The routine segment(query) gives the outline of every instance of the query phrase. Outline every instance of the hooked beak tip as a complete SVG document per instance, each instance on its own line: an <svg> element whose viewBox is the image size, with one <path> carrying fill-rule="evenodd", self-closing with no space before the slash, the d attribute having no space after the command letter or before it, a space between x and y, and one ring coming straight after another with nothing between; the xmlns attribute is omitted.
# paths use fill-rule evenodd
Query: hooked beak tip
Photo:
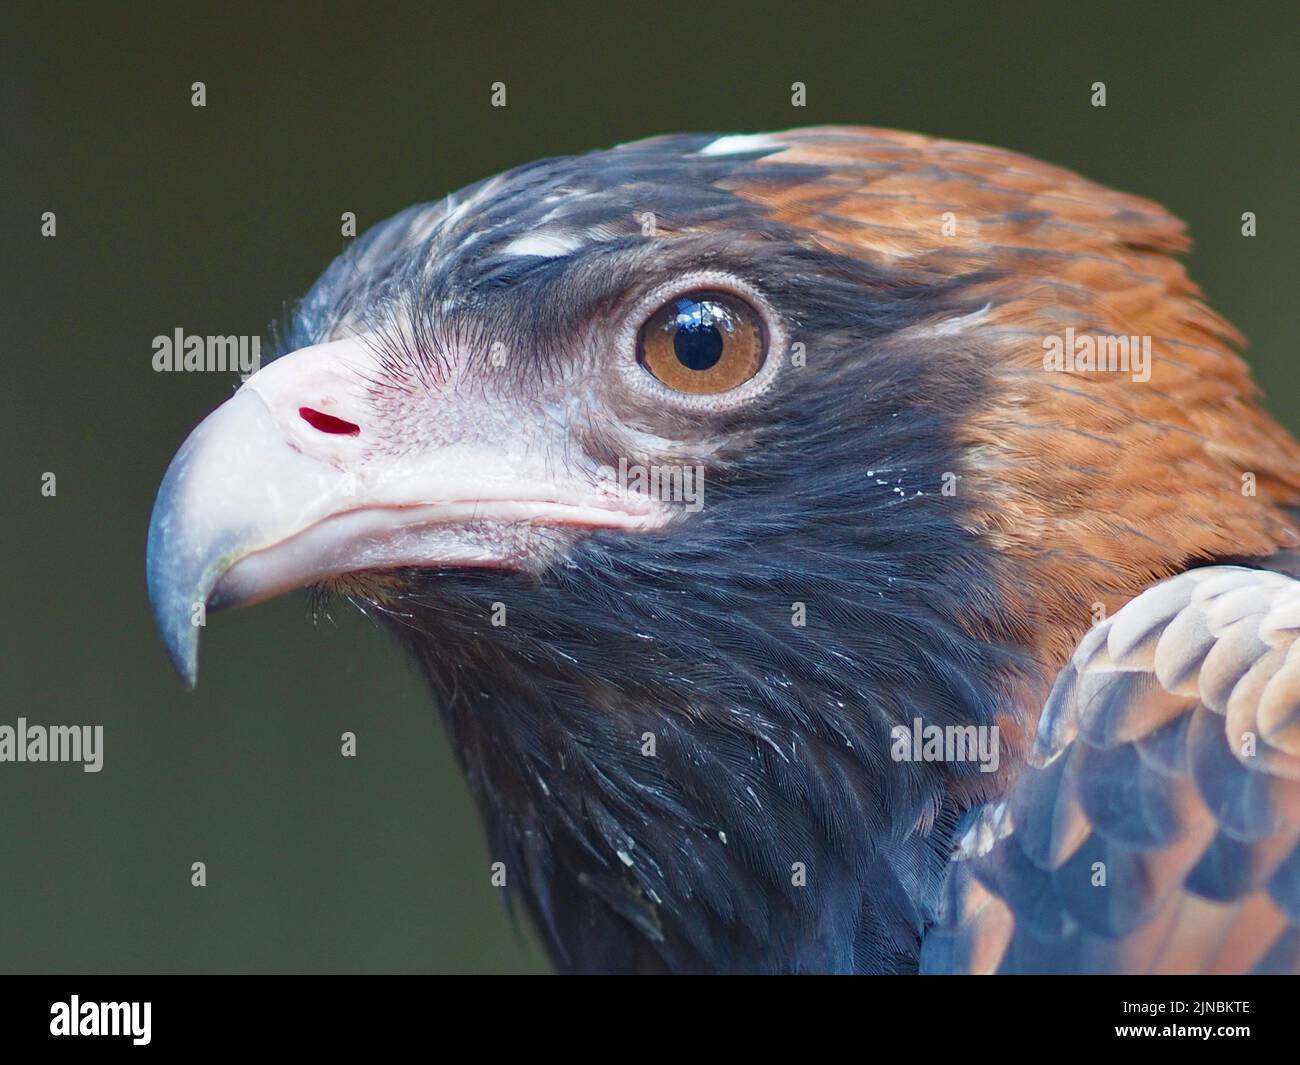
<svg viewBox="0 0 1300 1065"><path fill-rule="evenodd" d="M149 525L146 564L149 596L158 630L172 664L187 689L196 685L200 641L209 611L246 606L347 573L412 567L470 566L515 567L529 544L546 545L547 533L531 541L532 527L635 530L656 523L658 510L589 482L582 469L557 477L546 448L532 448L523 460L489 436L449 434L434 450L367 452L382 435L382 420L373 414L367 382L378 364L370 345L350 338L298 350L266 366L195 428L171 461L160 486ZM458 425L457 408L452 407L447 424Z"/></svg>
<svg viewBox="0 0 1300 1065"><path fill-rule="evenodd" d="M172 663L185 690L191 692L197 688L197 654L198 642L195 638L187 651L179 652L171 652Z"/></svg>
<svg viewBox="0 0 1300 1065"><path fill-rule="evenodd" d="M160 515L166 515L161 508L155 507L150 527L146 560L148 591L156 626L164 644L169 660L187 690L196 688L198 665L198 651L200 627L193 622L194 614L179 584L173 581L161 547L165 534L161 528Z"/></svg>

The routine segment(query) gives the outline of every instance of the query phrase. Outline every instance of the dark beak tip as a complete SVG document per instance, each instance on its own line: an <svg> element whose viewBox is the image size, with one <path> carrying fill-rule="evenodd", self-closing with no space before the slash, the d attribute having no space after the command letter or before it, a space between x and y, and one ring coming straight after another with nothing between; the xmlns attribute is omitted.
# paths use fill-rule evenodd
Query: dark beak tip
<svg viewBox="0 0 1300 1065"><path fill-rule="evenodd" d="M172 664L186 692L192 692L196 690L197 684L197 653L187 661L181 661L174 657L172 659Z"/></svg>
<svg viewBox="0 0 1300 1065"><path fill-rule="evenodd" d="M156 627L172 666L186 689L192 691L197 685L199 629L192 621L192 607L194 576L183 566L178 566L169 547L170 478L165 478L151 518L146 550L146 578L149 598Z"/></svg>
<svg viewBox="0 0 1300 1065"><path fill-rule="evenodd" d="M188 616L169 623L161 615L155 603L155 616L157 627L171 665L187 691L193 691L197 686L199 637L197 627L190 624Z"/></svg>

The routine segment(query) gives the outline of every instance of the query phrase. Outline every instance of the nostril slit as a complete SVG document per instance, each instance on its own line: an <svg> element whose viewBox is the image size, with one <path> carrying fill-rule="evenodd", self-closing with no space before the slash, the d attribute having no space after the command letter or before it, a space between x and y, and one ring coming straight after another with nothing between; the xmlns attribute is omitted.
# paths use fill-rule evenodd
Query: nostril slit
<svg viewBox="0 0 1300 1065"><path fill-rule="evenodd" d="M361 430L359 425L309 407L299 407L299 414L306 422L319 431L332 434L357 436Z"/></svg>

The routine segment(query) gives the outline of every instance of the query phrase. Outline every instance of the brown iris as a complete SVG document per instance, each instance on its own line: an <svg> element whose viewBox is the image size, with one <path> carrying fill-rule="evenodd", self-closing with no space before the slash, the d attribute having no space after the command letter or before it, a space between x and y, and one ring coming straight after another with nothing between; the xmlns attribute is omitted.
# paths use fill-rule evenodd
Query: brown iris
<svg viewBox="0 0 1300 1065"><path fill-rule="evenodd" d="M638 361L655 377L673 390L695 394L713 394L728 391L751 379L763 365L766 344L763 326L758 313L743 300L725 293L700 290L673 298L654 312L642 327L638 342Z"/></svg>

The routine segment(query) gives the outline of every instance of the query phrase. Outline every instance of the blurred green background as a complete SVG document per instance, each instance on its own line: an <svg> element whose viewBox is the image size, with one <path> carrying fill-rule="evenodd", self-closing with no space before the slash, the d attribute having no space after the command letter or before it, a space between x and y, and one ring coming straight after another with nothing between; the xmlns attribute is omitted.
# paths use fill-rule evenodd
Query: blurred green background
<svg viewBox="0 0 1300 1065"><path fill-rule="evenodd" d="M302 595L212 621L204 637L202 685L183 693L152 630L143 574L144 537L154 493L169 458L198 419L233 391L229 376L153 373L151 339L160 333L261 334L342 248L339 214L354 210L362 227L515 164L674 130L764 130L832 121L892 126L1008 146L1159 200L1188 221L1197 243L1189 265L1213 303L1252 339L1249 356L1276 414L1300 430L1296 398L1296 18L1293 5L855 4L753 4L729 10L660 1L616 16L597 3L550 11L483 5L252 6L158 12L62 4L7 9L1 54L3 195L3 627L0 721L105 725L105 769L95 776L70 765L0 764L0 971L545 971L531 931L513 926L491 884L478 821L426 695L383 635L350 613L313 628ZM339 757L341 731L359 734L358 758ZM508 107L489 107L491 82L508 84ZM190 887L190 864L207 862L208 887ZM40 237L40 214L57 212L57 238ZM1108 107L1089 106L1092 82L1106 82ZM807 107L791 108L791 82L807 83ZM1239 234L1244 210L1257 212L1259 236ZM207 108L189 105L193 81L207 83ZM57 473L57 497L40 496L42 472Z"/></svg>

